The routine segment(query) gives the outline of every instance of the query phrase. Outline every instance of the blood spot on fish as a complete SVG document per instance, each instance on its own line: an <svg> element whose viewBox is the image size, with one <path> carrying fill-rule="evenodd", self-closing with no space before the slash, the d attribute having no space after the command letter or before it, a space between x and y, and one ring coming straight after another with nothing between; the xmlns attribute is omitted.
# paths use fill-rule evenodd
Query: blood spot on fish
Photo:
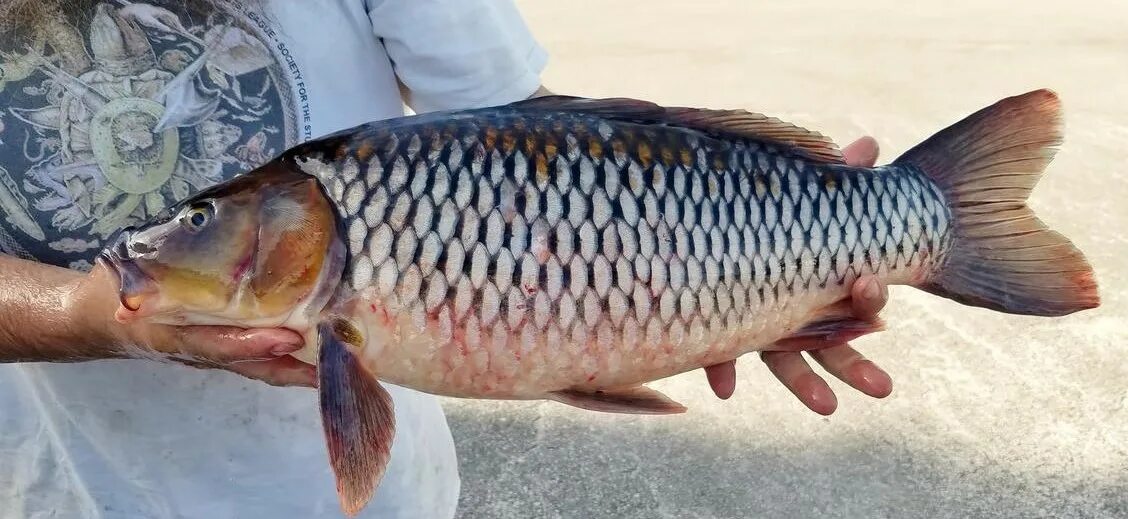
<svg viewBox="0 0 1128 519"><path fill-rule="evenodd" d="M531 245L531 252L540 264L546 263L551 257L553 252L550 248L549 242L555 242L555 234L546 237L544 236L534 236L534 239Z"/></svg>
<svg viewBox="0 0 1128 519"><path fill-rule="evenodd" d="M233 273L233 279L241 279L244 274L249 270L255 257L254 255L248 255L241 263L237 265ZM272 273L268 271L268 276Z"/></svg>
<svg viewBox="0 0 1128 519"><path fill-rule="evenodd" d="M587 382L591 382L595 380L596 376L594 373L593 375L589 375L587 379Z"/></svg>
<svg viewBox="0 0 1128 519"><path fill-rule="evenodd" d="M538 292L538 287L535 285L529 284L525 284L523 287L527 295L534 295Z"/></svg>

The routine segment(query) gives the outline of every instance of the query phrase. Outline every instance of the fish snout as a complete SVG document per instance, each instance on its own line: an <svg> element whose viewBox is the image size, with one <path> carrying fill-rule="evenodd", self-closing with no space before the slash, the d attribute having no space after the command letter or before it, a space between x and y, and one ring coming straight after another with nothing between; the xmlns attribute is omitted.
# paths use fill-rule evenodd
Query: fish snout
<svg viewBox="0 0 1128 519"><path fill-rule="evenodd" d="M129 226L119 232L109 246L105 248L99 256L98 260L107 266L115 275L119 282L119 297L122 307L118 309L117 316L119 321L126 317L131 317L140 312L142 302L156 291L152 278L143 271L135 260L135 255L144 255L155 250L143 243L131 241L136 229Z"/></svg>

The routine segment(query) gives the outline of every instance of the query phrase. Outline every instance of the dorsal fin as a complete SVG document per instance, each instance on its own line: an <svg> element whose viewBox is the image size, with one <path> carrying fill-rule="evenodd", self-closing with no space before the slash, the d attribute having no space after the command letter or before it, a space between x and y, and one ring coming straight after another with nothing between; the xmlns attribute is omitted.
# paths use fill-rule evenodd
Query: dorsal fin
<svg viewBox="0 0 1128 519"><path fill-rule="evenodd" d="M761 114L740 110L715 110L681 107L664 107L650 102L627 98L594 99L568 96L547 96L513 103L512 107L524 110L540 110L584 113L614 120L648 124L659 124L696 130L713 136L746 139L772 144L810 159L827 163L844 164L843 156L837 145L829 138L820 134L781 120Z"/></svg>

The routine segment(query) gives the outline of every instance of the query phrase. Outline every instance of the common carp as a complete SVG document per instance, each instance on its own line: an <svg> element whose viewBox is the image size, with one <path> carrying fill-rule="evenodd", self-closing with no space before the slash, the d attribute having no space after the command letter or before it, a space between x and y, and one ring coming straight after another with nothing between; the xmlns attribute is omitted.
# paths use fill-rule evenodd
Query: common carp
<svg viewBox="0 0 1128 519"><path fill-rule="evenodd" d="M294 147L264 166L183 200L138 229L125 229L100 258L121 277L119 320L290 328L308 337L299 358L318 365L322 421L344 511L353 515L368 502L388 459L393 430L392 402L379 381L446 396L497 399L548 399L598 411L664 414L684 411L684 407L642 384L731 359L787 338L860 336L881 325L853 319L844 301L855 278L871 274L890 284L907 284L959 302L1013 314L1062 316L1100 304L1091 266L1069 240L1045 227L1025 201L1062 140L1060 104L1054 92L1040 90L1000 101L946 128L884 167L848 167L831 139L777 119L744 111L667 107L631 99L540 98L497 107L412 116L366 124Z"/></svg>

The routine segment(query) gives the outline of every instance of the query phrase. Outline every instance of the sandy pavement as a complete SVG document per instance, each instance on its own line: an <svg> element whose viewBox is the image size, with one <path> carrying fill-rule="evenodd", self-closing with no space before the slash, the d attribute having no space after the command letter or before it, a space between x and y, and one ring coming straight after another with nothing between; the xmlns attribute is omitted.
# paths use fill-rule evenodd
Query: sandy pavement
<svg viewBox="0 0 1128 519"><path fill-rule="evenodd" d="M891 329L856 344L894 376L895 394L880 402L849 391L836 380L840 409L828 419L809 412L772 378L755 355L741 359L737 394L728 402L716 400L699 371L652 384L691 409L676 417L617 416L576 410L560 404L445 400L463 468L462 517L538 518L765 517L1128 517L1128 183L1128 1L1061 1L827 2L520 0L533 30L552 55L545 82L555 91L588 96L632 96L669 104L721 108L740 107L775 115L830 135L843 144L865 133L879 138L884 163L946 125L1002 97L1042 87L1054 88L1063 98L1067 118L1066 143L1032 197L1031 205L1051 227L1070 237L1089 257L1101 286L1102 308L1059 319L1020 318L962 306L906 287L896 287L886 316Z"/></svg>

